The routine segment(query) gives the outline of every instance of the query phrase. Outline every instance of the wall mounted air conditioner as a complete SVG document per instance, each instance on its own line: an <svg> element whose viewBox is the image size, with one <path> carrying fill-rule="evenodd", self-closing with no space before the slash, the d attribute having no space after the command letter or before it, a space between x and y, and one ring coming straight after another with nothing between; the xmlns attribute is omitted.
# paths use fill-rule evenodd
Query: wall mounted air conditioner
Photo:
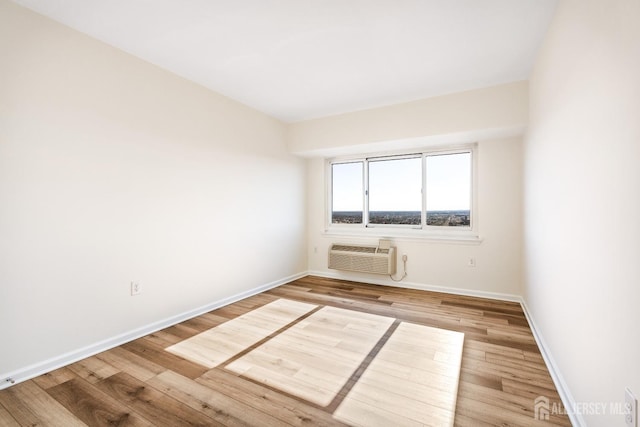
<svg viewBox="0 0 640 427"><path fill-rule="evenodd" d="M329 253L329 268L334 269L388 275L393 275L396 271L396 247L392 247L389 240L380 240L379 245L364 245L337 243L332 244Z"/></svg>

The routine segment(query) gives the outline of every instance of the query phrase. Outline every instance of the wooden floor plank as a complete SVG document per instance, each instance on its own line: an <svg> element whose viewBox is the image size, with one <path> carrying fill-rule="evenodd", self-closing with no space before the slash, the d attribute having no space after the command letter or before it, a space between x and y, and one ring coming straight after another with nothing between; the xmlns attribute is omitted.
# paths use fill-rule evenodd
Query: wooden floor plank
<svg viewBox="0 0 640 427"><path fill-rule="evenodd" d="M167 369L145 358L139 356L121 347L117 347L94 356L100 359L121 371L126 373L142 381L147 381Z"/></svg>
<svg viewBox="0 0 640 427"><path fill-rule="evenodd" d="M89 426L102 427L114 426L131 427L149 427L154 425L133 411L127 406L106 394L82 378L77 378L52 388L47 392L75 415Z"/></svg>
<svg viewBox="0 0 640 427"><path fill-rule="evenodd" d="M570 426L569 417L553 413L548 421L536 421L533 416L534 400L541 395L556 403L560 399L522 309L518 303L308 276L210 312L60 369L0 391L0 426L147 425L268 425L316 426L430 424L423 412L407 409L401 414L391 406L377 403L375 396L354 393L353 403L343 413L344 421L337 420L335 411L361 381L385 394L391 383L399 379L398 400L419 399L420 386L412 389L407 380L414 376L428 380L435 387L449 387L448 381L439 381L433 372L412 370L407 364L411 359L429 355L436 360L447 360L447 353L439 352L429 340L413 341L410 335L399 338L391 359L377 350L366 358L331 405L325 407L229 371L223 366L208 368L166 351L166 347L179 343L281 298L322 307L332 307L394 318L398 321L465 333L456 405L454 425L459 427L476 426ZM336 340L336 324L327 323L326 329L312 327L297 337L308 354L318 350L318 339L334 345L337 353L355 351L361 344L360 329L345 330L343 340ZM234 329L226 339L234 341L243 331ZM326 378L340 371L337 366L324 370ZM237 359L262 344L257 344L229 361ZM410 347L415 344L419 354L411 356ZM371 366L377 378L365 373ZM263 343L283 333L279 331Z"/></svg>
<svg viewBox="0 0 640 427"><path fill-rule="evenodd" d="M97 387L105 393L130 407L149 421L155 426L164 426L168 427L181 426L222 426L222 424L148 385L148 383L142 382L124 373L118 373L98 383Z"/></svg>
<svg viewBox="0 0 640 427"><path fill-rule="evenodd" d="M42 389L46 390L50 388L72 379L77 376L67 367L63 367L42 375L33 379L34 382L39 385Z"/></svg>
<svg viewBox="0 0 640 427"><path fill-rule="evenodd" d="M150 341L141 338L123 345L122 348L131 352L157 365L163 366L164 368L172 370L190 378L196 378L203 374L207 369L197 364L165 351L164 348Z"/></svg>
<svg viewBox="0 0 640 427"><path fill-rule="evenodd" d="M32 381L27 381L13 386L9 390L5 390L10 397L8 402L4 400L0 394L0 401L12 414L21 425L36 426L61 426L78 427L87 425L64 407L49 394Z"/></svg>
<svg viewBox="0 0 640 427"><path fill-rule="evenodd" d="M12 416L21 426L38 426L44 424L37 414L37 411L32 411L27 402L24 401L17 395L16 390L23 384L17 384L8 389L0 391L0 403Z"/></svg>
<svg viewBox="0 0 640 427"><path fill-rule="evenodd" d="M20 425L17 421L1 403L0 404L0 424L1 426L12 427L19 427Z"/></svg>
<svg viewBox="0 0 640 427"><path fill-rule="evenodd" d="M261 426L282 426L282 421L249 405L242 403L228 396L224 393L200 384L192 380L170 371L166 371L147 382L160 391L206 415L226 426L252 426L259 420Z"/></svg>
<svg viewBox="0 0 640 427"><path fill-rule="evenodd" d="M68 366L68 369L80 377L92 383L98 382L105 378L118 373L118 369L98 358L93 356L74 363Z"/></svg>

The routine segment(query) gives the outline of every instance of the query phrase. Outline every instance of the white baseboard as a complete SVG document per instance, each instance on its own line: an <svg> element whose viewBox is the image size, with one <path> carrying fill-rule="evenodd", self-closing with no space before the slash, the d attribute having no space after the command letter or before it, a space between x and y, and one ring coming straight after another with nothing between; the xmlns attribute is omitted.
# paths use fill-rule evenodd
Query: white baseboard
<svg viewBox="0 0 640 427"><path fill-rule="evenodd" d="M338 271L333 272L319 271L309 271L308 275L365 283L381 285L420 290L475 297L499 300L504 301L516 302L520 303L522 299L520 295L493 292L473 290L432 285L420 283L401 281L403 282L396 282L388 278L378 279L342 273Z"/></svg>
<svg viewBox="0 0 640 427"><path fill-rule="evenodd" d="M564 406L567 410L567 413L573 425L579 427L584 427L587 425L581 413L576 413L570 409L576 407L576 402L569 390L569 388L561 374L559 369L553 358L549 349L528 307L524 298L520 298L520 302L533 334L545 362Z"/></svg>
<svg viewBox="0 0 640 427"><path fill-rule="evenodd" d="M141 327L128 332L98 342L90 345L31 365L11 372L0 374L1 379L0 390L8 387L16 383L22 382L110 349L200 315L273 288L309 275L306 271L286 277L202 306Z"/></svg>

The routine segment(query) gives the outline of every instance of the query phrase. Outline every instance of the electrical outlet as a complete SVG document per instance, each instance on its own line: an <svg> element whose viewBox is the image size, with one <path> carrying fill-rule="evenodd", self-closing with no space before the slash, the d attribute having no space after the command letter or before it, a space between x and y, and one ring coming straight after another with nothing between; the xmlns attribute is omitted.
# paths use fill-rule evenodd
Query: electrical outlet
<svg viewBox="0 0 640 427"><path fill-rule="evenodd" d="M637 407L637 400L634 395L629 388L625 388L625 422L628 427L637 427L637 414L638 416Z"/></svg>
<svg viewBox="0 0 640 427"><path fill-rule="evenodd" d="M140 294L141 292L141 286L139 282L131 282L130 285L131 296L135 296Z"/></svg>
<svg viewBox="0 0 640 427"><path fill-rule="evenodd" d="M468 267L476 267L476 261L475 257L469 257L468 262Z"/></svg>
<svg viewBox="0 0 640 427"><path fill-rule="evenodd" d="M407 254L403 254L402 257L403 262L407 262L408 258Z"/></svg>

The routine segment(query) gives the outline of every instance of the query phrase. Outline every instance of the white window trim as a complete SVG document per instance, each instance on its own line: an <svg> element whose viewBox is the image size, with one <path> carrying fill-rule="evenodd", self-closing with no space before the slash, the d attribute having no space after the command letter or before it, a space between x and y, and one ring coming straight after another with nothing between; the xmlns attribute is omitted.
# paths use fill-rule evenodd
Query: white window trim
<svg viewBox="0 0 640 427"><path fill-rule="evenodd" d="M349 237L365 237L378 238L387 237L405 240L416 240L434 242L470 244L479 244L482 240L479 234L478 201L478 176L477 172L478 156L477 143L444 147L436 149L415 150L400 152L389 152L330 158L325 160L325 201L324 230L322 234L326 236ZM425 163L426 156L433 155L452 154L470 151L472 160L471 169L471 220L470 227L466 228L438 226L426 226L426 205L422 210L422 227L387 224L335 224L331 223L332 213L332 174L331 165L337 163L347 163L372 159L377 159L410 157L420 155ZM363 190L363 216L366 216L366 202ZM363 180L367 179L367 168L365 163L364 167ZM425 181L426 169L423 164L423 184ZM427 198L423 197L423 206ZM363 182L364 189L367 183Z"/></svg>

